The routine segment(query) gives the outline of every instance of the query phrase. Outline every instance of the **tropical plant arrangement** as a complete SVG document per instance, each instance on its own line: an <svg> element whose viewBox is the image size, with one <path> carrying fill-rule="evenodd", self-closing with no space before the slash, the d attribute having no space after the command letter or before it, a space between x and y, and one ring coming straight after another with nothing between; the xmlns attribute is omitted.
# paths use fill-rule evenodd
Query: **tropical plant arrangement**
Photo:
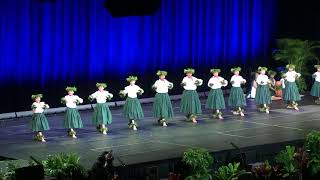
<svg viewBox="0 0 320 180"><path fill-rule="evenodd" d="M192 149L187 149L186 152L184 152L182 160L184 163L191 167L191 174L185 178L187 179L185 180L200 180L198 179L205 180L211 180L212 178L211 172L210 168L213 162L213 158L209 153L207 150L199 148L195 149L190 148Z"/></svg>
<svg viewBox="0 0 320 180"><path fill-rule="evenodd" d="M305 146L308 151L310 155L310 160L308 163L308 167L312 175L314 175L319 174L320 170L320 132L318 131L312 131L312 132L308 134L305 142Z"/></svg>
<svg viewBox="0 0 320 180"><path fill-rule="evenodd" d="M219 168L214 174L214 179L217 180L238 180L239 177L246 174L251 174L250 172L246 172L246 171L240 168L240 163L229 163L228 165L219 167Z"/></svg>
<svg viewBox="0 0 320 180"><path fill-rule="evenodd" d="M54 177L58 179L65 180L79 180L84 179L87 177L87 173L84 167L79 162L80 158L79 156L73 153L68 154L62 153L60 153L60 154L48 156L47 160L43 161L44 168L45 170L45 174L48 176Z"/></svg>
<svg viewBox="0 0 320 180"><path fill-rule="evenodd" d="M282 39L278 39L276 43L277 47L278 48L274 51L273 52L273 56L276 61L280 61L283 62L287 64L294 64L295 66L296 71L301 73L302 76L298 79L297 80L297 84L299 88L300 91L303 92L307 89L307 85L305 80L306 76L310 76L310 73L307 66L308 62L312 61L316 61L316 64L318 64L319 60L315 50L319 48L320 48L320 42L318 41L314 41L295 39L284 38Z"/></svg>

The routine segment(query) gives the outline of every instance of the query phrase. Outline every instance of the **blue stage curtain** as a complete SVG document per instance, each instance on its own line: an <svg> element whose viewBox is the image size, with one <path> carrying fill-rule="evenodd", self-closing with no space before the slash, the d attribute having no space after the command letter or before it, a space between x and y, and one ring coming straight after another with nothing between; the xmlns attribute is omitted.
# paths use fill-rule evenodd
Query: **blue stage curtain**
<svg viewBox="0 0 320 180"><path fill-rule="evenodd" d="M0 12L0 82L8 81L20 84L31 81L43 84L54 81L72 81L80 77L86 76L90 80L104 77L111 74L116 77L125 77L128 73L137 72L142 74L150 70L165 69L181 69L187 66L199 67L226 66L257 63L265 63L272 34L274 1L268 0L162 0L161 8L155 15L151 16L112 18L108 10L103 7L104 0L57 0L51 4L40 0L2 0Z"/></svg>

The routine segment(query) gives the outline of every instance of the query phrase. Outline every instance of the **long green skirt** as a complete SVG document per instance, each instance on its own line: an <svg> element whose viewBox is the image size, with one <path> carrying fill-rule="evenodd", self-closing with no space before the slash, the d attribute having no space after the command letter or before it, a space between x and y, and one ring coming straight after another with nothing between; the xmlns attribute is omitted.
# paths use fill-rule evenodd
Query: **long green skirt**
<svg viewBox="0 0 320 180"><path fill-rule="evenodd" d="M43 131L51 129L49 127L49 126L48 122L44 114L45 113L35 113L32 115L31 124L31 128L33 132Z"/></svg>
<svg viewBox="0 0 320 180"><path fill-rule="evenodd" d="M260 105L263 104L271 104L271 96L270 91L268 85L258 85L256 92L256 96L255 98L256 104Z"/></svg>
<svg viewBox="0 0 320 180"><path fill-rule="evenodd" d="M316 97L320 97L320 82L316 81L315 81L313 85L310 93L311 95Z"/></svg>
<svg viewBox="0 0 320 180"><path fill-rule="evenodd" d="M283 96L283 100L286 101L300 101L301 99L298 88L295 82L287 82L285 85L285 90Z"/></svg>
<svg viewBox="0 0 320 180"><path fill-rule="evenodd" d="M244 93L241 87L232 87L230 91L228 102L228 105L232 107L242 107L246 106L246 101Z"/></svg>
<svg viewBox="0 0 320 180"><path fill-rule="evenodd" d="M201 107L201 103L198 94L196 90L184 90L182 96L180 107L181 107L181 112L182 112L188 115L192 114L195 115L200 115L202 112Z"/></svg>
<svg viewBox="0 0 320 180"><path fill-rule="evenodd" d="M64 121L64 127L67 128L83 128L83 124L79 113L77 109L78 108L68 108L67 107L65 116Z"/></svg>
<svg viewBox="0 0 320 180"><path fill-rule="evenodd" d="M132 98L128 97L124 106L124 116L128 119L132 120L136 120L143 119L144 118L144 114L140 103L138 99L136 98Z"/></svg>
<svg viewBox="0 0 320 180"><path fill-rule="evenodd" d="M111 124L112 122L112 115L110 110L106 103L97 103L95 109L94 107L93 119L92 117L92 122L95 126L103 124Z"/></svg>
<svg viewBox="0 0 320 180"><path fill-rule="evenodd" d="M210 90L206 104L206 108L210 109L214 109L218 110L221 109L225 109L225 102L222 89L220 88L218 89L212 89Z"/></svg>
<svg viewBox="0 0 320 180"><path fill-rule="evenodd" d="M271 96L275 96L276 93L274 92L276 91L269 88L270 94Z"/></svg>
<svg viewBox="0 0 320 180"><path fill-rule="evenodd" d="M168 94L169 93L157 93L155 96L153 106L153 116L157 118L163 118L167 119L168 118L172 118L173 116L173 110L170 98Z"/></svg>

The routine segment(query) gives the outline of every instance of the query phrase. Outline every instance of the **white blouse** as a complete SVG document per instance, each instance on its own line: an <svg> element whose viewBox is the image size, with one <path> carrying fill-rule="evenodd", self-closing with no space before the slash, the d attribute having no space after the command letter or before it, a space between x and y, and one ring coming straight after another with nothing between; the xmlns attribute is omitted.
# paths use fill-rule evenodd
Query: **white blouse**
<svg viewBox="0 0 320 180"><path fill-rule="evenodd" d="M105 91L97 91L94 93L90 95L93 99L96 99L97 103L105 103L106 101L106 99L114 97L113 96L113 95L107 91L103 90Z"/></svg>
<svg viewBox="0 0 320 180"><path fill-rule="evenodd" d="M212 76L208 82L208 86L212 89L220 89L218 88L224 87L228 85L228 81L223 78L219 76L217 77L213 76L213 78Z"/></svg>
<svg viewBox="0 0 320 180"><path fill-rule="evenodd" d="M316 72L312 75L314 75L315 81L320 82L320 72Z"/></svg>
<svg viewBox="0 0 320 180"><path fill-rule="evenodd" d="M169 87L173 87L173 83L170 82L165 79L163 80L158 79L160 80L158 80L154 83L153 87L157 88L155 89L157 93L168 93L168 91Z"/></svg>
<svg viewBox="0 0 320 180"><path fill-rule="evenodd" d="M66 107L71 108L76 108L77 106L77 100L79 103L83 103L83 99L76 95L66 95L64 98L64 99L66 103Z"/></svg>
<svg viewBox="0 0 320 180"><path fill-rule="evenodd" d="M295 82L296 78L301 76L301 74L296 72L297 71L289 71L285 73L285 80L287 80L289 82Z"/></svg>
<svg viewBox="0 0 320 180"><path fill-rule="evenodd" d="M260 85L267 85L269 81L269 79L267 75L263 75L259 74L256 79L257 84Z"/></svg>
<svg viewBox="0 0 320 180"><path fill-rule="evenodd" d="M38 102L40 103L35 102L32 104L33 105L31 106L36 108L33 108L33 112L36 113L42 113L45 111L43 110L49 108L49 105L45 104L45 102Z"/></svg>
<svg viewBox="0 0 320 180"><path fill-rule="evenodd" d="M242 76L238 75L233 75L231 78L230 82L234 82L232 84L233 87L241 87L242 82L243 83L246 83L246 81Z"/></svg>
<svg viewBox="0 0 320 180"><path fill-rule="evenodd" d="M281 78L280 81L282 85L283 90L285 87L285 81L287 81L283 78Z"/></svg>
<svg viewBox="0 0 320 180"><path fill-rule="evenodd" d="M199 85L198 83L199 86L202 85L203 81L202 79L198 79L198 78L191 76L193 77L188 78L190 77L184 77L182 81L183 84L186 84L183 86L185 90L196 90L197 88L196 81L199 81Z"/></svg>
<svg viewBox="0 0 320 180"><path fill-rule="evenodd" d="M143 92L143 91L139 86L135 85L128 85L130 86L126 86L123 92L123 93L128 95L128 97L133 98L137 98L137 94L141 91Z"/></svg>

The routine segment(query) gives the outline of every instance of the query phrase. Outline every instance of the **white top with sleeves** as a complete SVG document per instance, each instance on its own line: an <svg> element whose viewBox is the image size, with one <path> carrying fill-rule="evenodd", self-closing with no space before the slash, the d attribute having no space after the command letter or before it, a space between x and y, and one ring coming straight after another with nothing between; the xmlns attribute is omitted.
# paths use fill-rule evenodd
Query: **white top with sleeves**
<svg viewBox="0 0 320 180"><path fill-rule="evenodd" d="M66 103L66 107L71 108L76 108L77 106L76 102L78 101L79 103L83 103L83 99L76 95L66 95L64 98Z"/></svg>
<svg viewBox="0 0 320 180"><path fill-rule="evenodd" d="M208 86L212 89L218 89L222 87L224 87L228 85L228 81L223 78L219 76L217 77L214 76L210 78L208 82ZM213 86L210 86L211 85Z"/></svg>
<svg viewBox="0 0 320 180"><path fill-rule="evenodd" d="M285 79L289 82L295 82L296 78L301 76L301 74L296 72L297 71L289 71L285 73Z"/></svg>
<svg viewBox="0 0 320 180"><path fill-rule="evenodd" d="M320 72L316 72L313 74L315 77L315 81L320 82Z"/></svg>
<svg viewBox="0 0 320 180"><path fill-rule="evenodd" d="M242 76L238 75L233 75L231 78L230 82L233 82L232 86L235 87L241 87L241 84L246 82L246 81Z"/></svg>
<svg viewBox="0 0 320 180"><path fill-rule="evenodd" d="M139 91L143 91L139 86L135 85L128 85L130 86L126 86L123 92L123 93L128 95L128 97L133 98L137 98L137 94Z"/></svg>
<svg viewBox="0 0 320 180"><path fill-rule="evenodd" d="M153 86L154 87L156 88L156 92L159 93L168 93L169 86L173 87L173 84L165 79L163 80L160 79L156 81Z"/></svg>
<svg viewBox="0 0 320 180"><path fill-rule="evenodd" d="M36 113L43 113L45 108L49 108L50 107L46 104L44 103L46 102L38 102L40 103L35 102L32 104L33 105L31 106L36 108L33 108L33 112Z"/></svg>
<svg viewBox="0 0 320 180"><path fill-rule="evenodd" d="M185 90L196 90L197 88L196 81L199 81L199 85L200 85L204 82L202 80L192 76L193 77L188 78L190 77L184 77L182 81L183 84L184 82L185 86L183 86Z"/></svg>
<svg viewBox="0 0 320 180"><path fill-rule="evenodd" d="M267 75L263 75L259 74L257 77L256 81L258 85L267 85L269 81L269 79Z"/></svg>
<svg viewBox="0 0 320 180"><path fill-rule="evenodd" d="M287 81L283 78L280 79L280 80L283 90L285 87L285 81Z"/></svg>
<svg viewBox="0 0 320 180"><path fill-rule="evenodd" d="M90 95L93 99L96 99L97 103L106 103L106 99L114 97L113 96L113 95L107 91L103 90L104 91L97 91L94 93Z"/></svg>

